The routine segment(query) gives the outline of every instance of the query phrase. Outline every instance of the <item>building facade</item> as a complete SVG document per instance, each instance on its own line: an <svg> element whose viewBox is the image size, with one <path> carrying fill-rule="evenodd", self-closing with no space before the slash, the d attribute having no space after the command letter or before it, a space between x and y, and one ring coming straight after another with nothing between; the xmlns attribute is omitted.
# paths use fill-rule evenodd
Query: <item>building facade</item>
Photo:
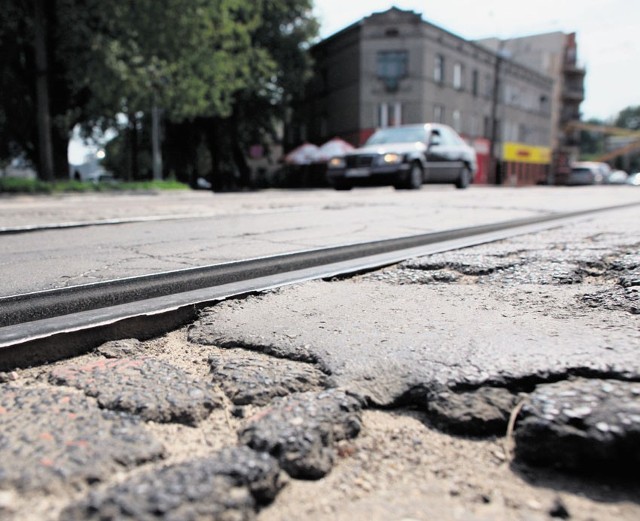
<svg viewBox="0 0 640 521"><path fill-rule="evenodd" d="M581 120L580 106L584 99L584 81L586 73L585 67L579 64L576 33L551 32L509 39L487 39L476 42L496 52L500 52L517 62L550 76L555 81L551 101L551 147L553 151L555 164L552 170L560 177L568 174L570 161L577 159L578 149L577 150L578 130L570 128L569 123Z"/></svg>
<svg viewBox="0 0 640 521"><path fill-rule="evenodd" d="M420 14L393 8L387 11L373 14L317 44L311 51L315 61L315 76L310 86L305 103L296 111L297 141L321 143L337 135L358 147L378 127L434 121L450 125L476 147L481 168L476 182L505 183L535 183L545 180L550 162L552 100L554 83L548 76L505 57L484 46L464 39L423 20ZM491 156L495 158L500 168L492 169Z"/></svg>

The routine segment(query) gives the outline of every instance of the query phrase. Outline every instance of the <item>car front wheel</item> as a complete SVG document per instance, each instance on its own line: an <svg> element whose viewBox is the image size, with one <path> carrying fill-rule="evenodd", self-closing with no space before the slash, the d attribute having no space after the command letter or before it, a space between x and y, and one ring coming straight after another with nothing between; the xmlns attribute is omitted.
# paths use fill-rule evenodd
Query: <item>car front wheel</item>
<svg viewBox="0 0 640 521"><path fill-rule="evenodd" d="M468 187L471 182L471 173L468 167L464 166L461 171L458 179L455 183L456 188L460 189L464 189Z"/></svg>
<svg viewBox="0 0 640 521"><path fill-rule="evenodd" d="M334 182L334 189L340 191L346 191L351 190L353 186L352 185L351 183L343 179L339 179L335 181Z"/></svg>

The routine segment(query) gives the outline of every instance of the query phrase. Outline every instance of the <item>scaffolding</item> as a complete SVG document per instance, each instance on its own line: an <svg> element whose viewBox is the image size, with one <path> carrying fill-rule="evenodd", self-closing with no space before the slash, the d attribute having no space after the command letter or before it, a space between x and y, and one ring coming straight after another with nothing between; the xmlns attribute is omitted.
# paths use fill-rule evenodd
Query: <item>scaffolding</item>
<svg viewBox="0 0 640 521"><path fill-rule="evenodd" d="M625 155L640 149L640 131L625 128L603 125L590 124L577 121L572 121L567 124L565 128L566 133L576 130L583 130L618 136L624 136L633 138L637 138L632 142L608 152L606 152L593 159L593 161L600 162L606 162L620 156Z"/></svg>

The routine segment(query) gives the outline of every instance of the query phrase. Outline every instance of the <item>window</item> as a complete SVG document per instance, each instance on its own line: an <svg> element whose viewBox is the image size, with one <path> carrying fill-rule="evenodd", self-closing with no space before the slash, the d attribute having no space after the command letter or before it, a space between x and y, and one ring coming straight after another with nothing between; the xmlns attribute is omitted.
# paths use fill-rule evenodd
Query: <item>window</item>
<svg viewBox="0 0 640 521"><path fill-rule="evenodd" d="M518 124L517 132L518 138L516 139L520 142L526 143L532 133L527 125L523 124Z"/></svg>
<svg viewBox="0 0 640 521"><path fill-rule="evenodd" d="M456 109L456 110L453 111L452 116L452 125L454 129L458 132L461 132L461 115L460 111Z"/></svg>
<svg viewBox="0 0 640 521"><path fill-rule="evenodd" d="M543 94L539 96L539 101L540 111L544 113L548 112L549 106L549 98L545 95Z"/></svg>
<svg viewBox="0 0 640 521"><path fill-rule="evenodd" d="M440 123L444 123L444 107L441 105L435 105L434 108L434 114L433 118L434 122Z"/></svg>
<svg viewBox="0 0 640 521"><path fill-rule="evenodd" d="M475 114L471 114L469 118L469 134L473 137L478 136L479 132L479 122L478 118Z"/></svg>
<svg viewBox="0 0 640 521"><path fill-rule="evenodd" d="M435 56L434 75L434 81L438 83L444 83L445 67L445 63L444 56L438 54Z"/></svg>
<svg viewBox="0 0 640 521"><path fill-rule="evenodd" d="M463 79L464 71L464 66L460 63L455 63L453 71L453 87L457 90L463 90L464 86L464 77Z"/></svg>
<svg viewBox="0 0 640 521"><path fill-rule="evenodd" d="M483 121L483 128L484 126L483 136L486 138L490 138L492 135L492 131L491 118L488 116L484 116Z"/></svg>
<svg viewBox="0 0 640 521"><path fill-rule="evenodd" d="M478 90L479 84L478 86L479 80L479 75L477 70L473 70L472 73L472 80L471 88L472 94L474 97L478 96Z"/></svg>
<svg viewBox="0 0 640 521"><path fill-rule="evenodd" d="M394 127L402 124L402 104L398 102L385 103L380 104L378 107L378 128Z"/></svg>
<svg viewBox="0 0 640 521"><path fill-rule="evenodd" d="M379 79L383 80L388 92L397 91L399 84L399 80L408 75L408 51L380 51L377 55L377 67L376 72Z"/></svg>
<svg viewBox="0 0 640 521"><path fill-rule="evenodd" d="M518 124L514 122L509 121L505 121L502 130L502 141L511 141L518 142Z"/></svg>
<svg viewBox="0 0 640 521"><path fill-rule="evenodd" d="M485 74L485 89L484 89L486 97L490 98L493 96L493 92L494 78L491 74Z"/></svg>

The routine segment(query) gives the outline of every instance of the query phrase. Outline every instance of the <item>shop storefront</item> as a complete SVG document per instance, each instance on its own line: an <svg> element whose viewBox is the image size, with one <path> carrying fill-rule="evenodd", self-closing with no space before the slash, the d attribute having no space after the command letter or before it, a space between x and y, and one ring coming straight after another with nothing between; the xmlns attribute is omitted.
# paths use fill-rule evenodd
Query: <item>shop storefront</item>
<svg viewBox="0 0 640 521"><path fill-rule="evenodd" d="M533 146L512 142L505 142L502 146L502 184L510 186L521 186L541 184L547 184L552 158L551 149L547 147L541 147Z"/></svg>

